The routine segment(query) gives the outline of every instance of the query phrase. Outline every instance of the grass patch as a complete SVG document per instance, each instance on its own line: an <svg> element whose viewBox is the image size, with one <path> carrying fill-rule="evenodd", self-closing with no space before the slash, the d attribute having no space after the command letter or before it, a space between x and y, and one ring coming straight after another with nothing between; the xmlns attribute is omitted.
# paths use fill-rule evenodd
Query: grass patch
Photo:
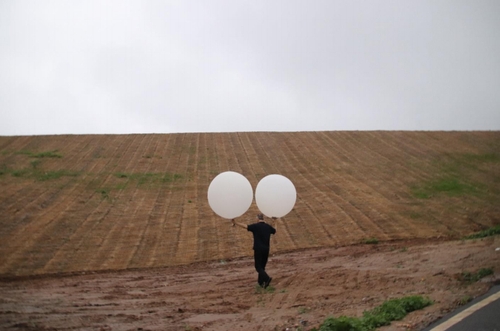
<svg viewBox="0 0 500 331"><path fill-rule="evenodd" d="M168 183L176 181L184 177L180 174L164 173L129 173L119 172L114 174L116 178L126 179L132 181L137 182L138 185L152 184L157 183Z"/></svg>
<svg viewBox="0 0 500 331"><path fill-rule="evenodd" d="M493 274L493 269L491 268L483 268L478 271L474 273L470 272L463 272L459 275L458 279L463 282L468 283L472 283L476 282L485 277Z"/></svg>
<svg viewBox="0 0 500 331"><path fill-rule="evenodd" d="M79 173L77 172L65 170L58 170L54 171L49 171L45 172L41 171L34 171L33 173L33 177L38 181L42 181L58 179L62 177L75 177L79 175Z"/></svg>
<svg viewBox="0 0 500 331"><path fill-rule="evenodd" d="M37 181L44 181L58 179L62 177L75 177L79 175L79 172L72 171L61 169L63 170L48 171L38 170L38 164L34 163L36 164L32 164L32 169L28 168L19 169L11 170L4 169L5 173L9 172L13 177L22 178L29 178L33 179Z"/></svg>
<svg viewBox="0 0 500 331"><path fill-rule="evenodd" d="M500 233L500 225L498 225L488 229L475 233L464 238L465 239L478 239L496 235L499 235Z"/></svg>
<svg viewBox="0 0 500 331"><path fill-rule="evenodd" d="M412 188L412 193L414 197L421 199L428 199L435 195L443 193L449 196L456 196L468 194L477 192L478 188L472 185L462 182L458 178L454 177L447 177L428 182L422 186Z"/></svg>
<svg viewBox="0 0 500 331"><path fill-rule="evenodd" d="M29 151L20 151L15 154L17 154L28 155L26 156L37 158L62 158L62 155L55 150L53 151L47 151L36 153Z"/></svg>
<svg viewBox="0 0 500 331"><path fill-rule="evenodd" d="M31 177L33 172L32 170L28 169L18 169L16 170L12 170L11 173L12 176L15 177L19 178L24 177Z"/></svg>
<svg viewBox="0 0 500 331"><path fill-rule="evenodd" d="M462 306L472 301L473 299L470 295L466 295L462 297L458 300L457 299L457 304L460 306Z"/></svg>
<svg viewBox="0 0 500 331"><path fill-rule="evenodd" d="M453 153L435 160L432 164L434 168L435 178L430 180L419 183L410 188L412 195L419 199L428 199L439 194L445 194L449 196L462 196L462 195L486 193L491 194L499 194L495 190L495 186L491 184L495 179L495 172L496 166L491 165L500 163L500 154L496 153L482 153L478 154L472 153Z"/></svg>
<svg viewBox="0 0 500 331"><path fill-rule="evenodd" d="M331 317L328 318L320 325L319 330L315 328L316 331L367 331L374 330L379 327L388 325L393 321L402 319L409 313L416 310L422 309L432 304L430 299L419 296L411 296L397 299L393 299L386 301L381 305L369 311L365 311L361 318L353 317L341 316L337 318Z"/></svg>
<svg viewBox="0 0 500 331"><path fill-rule="evenodd" d="M102 188L104 189L100 189L96 190L96 192L101 194L101 198L104 199L110 199L109 190L109 189Z"/></svg>
<svg viewBox="0 0 500 331"><path fill-rule="evenodd" d="M477 154L467 153L462 155L463 159L469 162L488 162L495 163L500 162L500 155L493 153Z"/></svg>
<svg viewBox="0 0 500 331"><path fill-rule="evenodd" d="M367 244L378 244L379 242L380 241L376 238L368 238L362 241L364 242L362 243Z"/></svg>
<svg viewBox="0 0 500 331"><path fill-rule="evenodd" d="M271 285L264 289L264 288L259 285L255 285L255 293L257 294L274 293L276 289L276 288Z"/></svg>

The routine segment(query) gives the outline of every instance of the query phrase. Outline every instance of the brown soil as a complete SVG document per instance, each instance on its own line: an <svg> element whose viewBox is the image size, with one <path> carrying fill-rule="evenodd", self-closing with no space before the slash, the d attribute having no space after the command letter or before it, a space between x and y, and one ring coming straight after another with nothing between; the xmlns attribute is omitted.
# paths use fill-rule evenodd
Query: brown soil
<svg viewBox="0 0 500 331"><path fill-rule="evenodd" d="M264 176L275 173L288 177L297 188L297 202L279 229L280 239L273 245L276 253L312 248L352 245L373 237L381 241L440 238L456 239L500 223L500 132L386 132L206 133L143 135L83 135L0 137L0 276L24 276L85 271L116 270L172 266L214 260L242 258L251 254L251 240L245 232L233 232L226 221L216 215L208 205L207 192L211 180L222 171L236 171L248 178L254 188ZM449 183L458 184L458 192L436 192L425 188ZM240 221L252 220L258 211L255 202ZM415 196L415 189L423 189L426 199Z"/></svg>
<svg viewBox="0 0 500 331"><path fill-rule="evenodd" d="M413 294L427 295L437 303L388 327L397 330L413 324L417 330L470 298L486 292L490 283L464 284L455 277L462 272L491 267L499 275L499 238L476 241L454 241L474 232L500 224L500 132L333 132L265 132L134 135L81 135L0 137L0 329L25 330L285 330L312 329L330 315L358 315L388 299ZM229 222L218 217L209 207L206 194L211 180L223 171L235 171L245 175L254 188L264 176L278 173L290 178L297 190L297 201L293 210L276 224L278 232L272 243L272 255L268 267L275 289L273 293L256 293L250 233L230 227ZM255 202L239 222L250 222L258 211ZM373 237L379 245L360 245Z"/></svg>
<svg viewBox="0 0 500 331"><path fill-rule="evenodd" d="M259 292L255 286L256 278L251 257L161 268L65 275L30 276L0 281L0 329L5 330L226 330L308 330L318 326L327 316L357 316L391 298L413 295L430 297L435 303L425 309L411 313L404 320L395 322L380 330L419 330L469 300L486 292L499 275L489 276L476 283L466 284L458 277L461 273L500 265L500 252L495 250L500 244L500 236L480 240L462 241L425 240L401 241L340 247L306 249L292 252L275 254L270 259L267 270L273 277L272 287L275 291Z"/></svg>

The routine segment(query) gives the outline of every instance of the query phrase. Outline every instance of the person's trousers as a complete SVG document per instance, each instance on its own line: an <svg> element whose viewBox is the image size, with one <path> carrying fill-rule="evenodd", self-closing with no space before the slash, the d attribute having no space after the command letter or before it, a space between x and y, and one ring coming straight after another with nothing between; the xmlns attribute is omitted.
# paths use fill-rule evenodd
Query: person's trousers
<svg viewBox="0 0 500 331"><path fill-rule="evenodd" d="M265 269L268 259L269 254L269 250L254 250L254 254L255 268L258 273L258 284L262 286L264 283L268 282L270 278L268 274L266 273Z"/></svg>

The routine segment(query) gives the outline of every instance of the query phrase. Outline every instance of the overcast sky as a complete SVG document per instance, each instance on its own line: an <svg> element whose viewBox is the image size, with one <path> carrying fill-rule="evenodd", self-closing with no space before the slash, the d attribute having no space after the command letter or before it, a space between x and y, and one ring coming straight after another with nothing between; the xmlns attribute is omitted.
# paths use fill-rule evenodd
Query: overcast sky
<svg viewBox="0 0 500 331"><path fill-rule="evenodd" d="M1 0L0 5L0 135L119 133L358 130L500 130L500 0L363 1L343 0L308 1L302 0L265 1L255 0L103 1L75 0L45 1Z"/></svg>

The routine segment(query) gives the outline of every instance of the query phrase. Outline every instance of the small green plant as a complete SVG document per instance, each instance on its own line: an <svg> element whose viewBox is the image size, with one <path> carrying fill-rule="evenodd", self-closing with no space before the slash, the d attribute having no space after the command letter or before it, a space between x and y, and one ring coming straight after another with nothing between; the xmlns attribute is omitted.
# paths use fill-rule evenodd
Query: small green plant
<svg viewBox="0 0 500 331"><path fill-rule="evenodd" d="M463 155L463 159L470 162L490 162L495 163L500 162L500 155L493 153L487 153L483 154L465 154Z"/></svg>
<svg viewBox="0 0 500 331"><path fill-rule="evenodd" d="M428 182L424 185L412 188L412 193L414 197L421 199L428 199L432 197L437 194L443 193L449 196L456 196L468 194L477 192L477 188L473 185L467 184L461 181L457 178L452 176L453 177L448 177L442 178Z"/></svg>
<svg viewBox="0 0 500 331"><path fill-rule="evenodd" d="M52 151L48 151L36 153L29 151L20 151L15 154L17 154L28 155L29 157L40 158L62 158L62 155L56 152L58 151L56 150Z"/></svg>
<svg viewBox="0 0 500 331"><path fill-rule="evenodd" d="M173 182L178 180L182 178L182 175L178 174L164 173L127 173L119 172L114 174L116 178L127 179L130 181L135 181L139 185L158 183L164 183Z"/></svg>
<svg viewBox="0 0 500 331"><path fill-rule="evenodd" d="M416 212L410 212L409 216L411 217L409 218L416 219L420 218L423 216L420 213Z"/></svg>
<svg viewBox="0 0 500 331"><path fill-rule="evenodd" d="M41 162L40 160L35 160L31 162L30 163L33 169L37 169Z"/></svg>
<svg viewBox="0 0 500 331"><path fill-rule="evenodd" d="M261 287L260 285L256 285L255 288L255 293L257 294L274 293L276 289L271 285L266 288Z"/></svg>
<svg viewBox="0 0 500 331"><path fill-rule="evenodd" d="M458 277L460 281L467 283L472 283L476 282L485 277L493 274L493 269L491 268L483 268L478 271L474 273L472 272L462 272Z"/></svg>
<svg viewBox="0 0 500 331"><path fill-rule="evenodd" d="M376 238L368 238L364 240L363 243L368 244L378 244L379 242L380 241Z"/></svg>
<svg viewBox="0 0 500 331"><path fill-rule="evenodd" d="M460 306L462 306L468 303L474 299L469 295L466 295L464 296L457 301L457 304Z"/></svg>
<svg viewBox="0 0 500 331"><path fill-rule="evenodd" d="M14 170L11 172L12 176L17 177L26 177L32 172L28 169L21 169L17 170Z"/></svg>
<svg viewBox="0 0 500 331"><path fill-rule="evenodd" d="M77 174L79 173L65 170L58 170L56 171L50 171L44 172L34 171L33 175L37 181L43 181L57 179L63 177L75 177L79 175Z"/></svg>
<svg viewBox="0 0 500 331"><path fill-rule="evenodd" d="M96 192L101 194L101 198L104 199L110 199L109 192L109 190L107 189L100 189L96 190Z"/></svg>
<svg viewBox="0 0 500 331"><path fill-rule="evenodd" d="M465 239L478 239L496 235L500 234L500 225L498 225L482 231L481 231L465 237Z"/></svg>
<svg viewBox="0 0 500 331"><path fill-rule="evenodd" d="M382 326L389 325L392 321L401 319L411 312L417 310L422 309L432 304L430 299L419 296L411 296L397 299L393 299L386 301L381 305L369 311L365 311L361 318L342 316L337 318L331 317L327 318L320 326L319 331L370 331ZM317 331L317 329L312 329Z"/></svg>
<svg viewBox="0 0 500 331"><path fill-rule="evenodd" d="M300 314L304 314L308 312L310 310L306 307L299 307L298 312Z"/></svg>

